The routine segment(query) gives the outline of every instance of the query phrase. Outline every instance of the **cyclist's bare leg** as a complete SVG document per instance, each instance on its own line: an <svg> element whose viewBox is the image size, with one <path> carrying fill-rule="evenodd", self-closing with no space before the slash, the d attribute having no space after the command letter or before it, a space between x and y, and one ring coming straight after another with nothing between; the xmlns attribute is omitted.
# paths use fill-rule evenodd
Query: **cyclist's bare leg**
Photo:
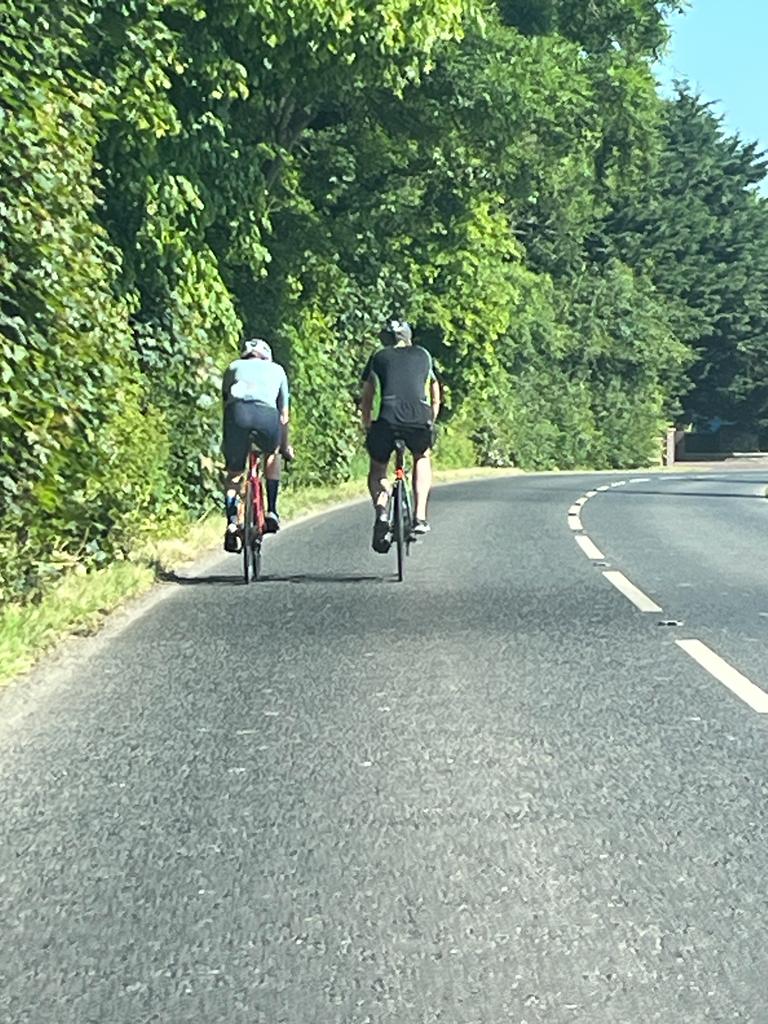
<svg viewBox="0 0 768 1024"><path fill-rule="evenodd" d="M239 530L242 526L243 507L242 502L235 504L237 497L241 494L243 471L226 467L224 479L225 501L225 513L227 525L224 543L225 550L229 552L237 552L242 549L239 534Z"/></svg>
<svg viewBox="0 0 768 1024"><path fill-rule="evenodd" d="M427 450L422 456L414 456L414 463L412 480L413 486L416 519L424 521L427 517L427 504L432 482L432 474L431 451Z"/></svg>
<svg viewBox="0 0 768 1024"><path fill-rule="evenodd" d="M371 459L368 480L368 488L374 507L377 512L386 511L391 491L391 487L387 477L387 471L388 463L383 463L377 462Z"/></svg>
<svg viewBox="0 0 768 1024"><path fill-rule="evenodd" d="M280 458L279 449L265 457L264 470L267 483L267 501L268 511L277 514L277 501L281 476L282 463Z"/></svg>
<svg viewBox="0 0 768 1024"><path fill-rule="evenodd" d="M235 498L241 493L242 481L243 474L242 469L234 470L227 467L225 474L225 481L224 485L225 493L225 507L228 513L230 507Z"/></svg>
<svg viewBox="0 0 768 1024"><path fill-rule="evenodd" d="M368 485L375 512L372 546L375 551L384 555L390 547L388 509L391 487L387 477L387 463L381 463L371 459L368 480Z"/></svg>
<svg viewBox="0 0 768 1024"><path fill-rule="evenodd" d="M265 475L267 479L279 481L281 478L281 460L279 454L279 450L277 450L265 458Z"/></svg>

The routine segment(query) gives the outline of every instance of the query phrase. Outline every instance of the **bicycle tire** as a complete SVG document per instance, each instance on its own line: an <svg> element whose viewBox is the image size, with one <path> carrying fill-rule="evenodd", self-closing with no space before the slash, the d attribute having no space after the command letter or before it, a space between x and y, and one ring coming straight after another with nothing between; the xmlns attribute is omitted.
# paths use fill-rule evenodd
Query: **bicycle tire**
<svg viewBox="0 0 768 1024"><path fill-rule="evenodd" d="M255 539L251 548L251 571L252 580L255 582L259 580L261 575L261 539Z"/></svg>
<svg viewBox="0 0 768 1024"><path fill-rule="evenodd" d="M394 530L396 543L397 557L397 571L398 581L402 582L404 578L404 565L406 554L406 541L404 515L403 489L404 485L401 480L397 480L395 484L394 503Z"/></svg>
<svg viewBox="0 0 768 1024"><path fill-rule="evenodd" d="M260 575L261 563L262 521L263 517L262 510L263 500L261 480L258 475L254 481L252 509L253 520L254 524L250 551L252 580L257 581Z"/></svg>
<svg viewBox="0 0 768 1024"><path fill-rule="evenodd" d="M254 536L253 505L253 487L250 475L246 481L245 496L245 503L243 519L243 571L244 581L247 586L250 582L251 570L251 555Z"/></svg>
<svg viewBox="0 0 768 1024"><path fill-rule="evenodd" d="M405 547L406 555L409 556L411 552L411 545L414 541L413 530L413 518L411 500L407 484L403 482L404 506L404 525Z"/></svg>
<svg viewBox="0 0 768 1024"><path fill-rule="evenodd" d="M261 577L262 552L262 544L265 526L264 513L264 492L262 478L259 472L254 481L253 500L252 504L253 512L253 532L251 546L251 556L252 578L256 582Z"/></svg>

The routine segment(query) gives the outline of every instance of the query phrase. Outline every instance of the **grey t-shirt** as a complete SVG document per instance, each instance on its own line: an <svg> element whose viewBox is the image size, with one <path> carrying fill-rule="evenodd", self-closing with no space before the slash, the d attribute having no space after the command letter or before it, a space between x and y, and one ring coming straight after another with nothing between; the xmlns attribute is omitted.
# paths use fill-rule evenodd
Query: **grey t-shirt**
<svg viewBox="0 0 768 1024"><path fill-rule="evenodd" d="M282 412L289 405L289 389L285 370L280 364L256 357L236 360L230 364L224 376L223 387L224 400L238 399L258 402L275 407Z"/></svg>
<svg viewBox="0 0 768 1024"><path fill-rule="evenodd" d="M362 380L366 381L373 375L378 379L381 390L381 405L378 418L396 425L410 425L415 426L432 425L432 408L427 396L427 386L435 377L431 356L425 348L415 345L389 347L381 349L370 358L362 374Z"/></svg>

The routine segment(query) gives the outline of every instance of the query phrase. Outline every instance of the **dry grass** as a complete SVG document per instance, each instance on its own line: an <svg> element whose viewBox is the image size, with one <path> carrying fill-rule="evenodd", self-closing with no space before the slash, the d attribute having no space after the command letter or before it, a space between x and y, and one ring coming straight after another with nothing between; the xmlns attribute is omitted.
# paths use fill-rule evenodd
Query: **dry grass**
<svg viewBox="0 0 768 1024"><path fill-rule="evenodd" d="M0 613L0 685L32 667L46 651L67 636L94 632L109 613L127 600L148 589L155 580L155 574L148 564L121 562L107 568L84 575L69 575L37 603L23 606L8 605Z"/></svg>

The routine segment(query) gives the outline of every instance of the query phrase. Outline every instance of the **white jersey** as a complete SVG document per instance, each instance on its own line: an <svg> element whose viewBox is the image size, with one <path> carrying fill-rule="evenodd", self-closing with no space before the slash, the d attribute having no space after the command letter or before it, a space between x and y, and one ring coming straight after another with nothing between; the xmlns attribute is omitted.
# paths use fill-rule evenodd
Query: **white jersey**
<svg viewBox="0 0 768 1024"><path fill-rule="evenodd" d="M282 411L288 407L289 393L287 377L284 369L280 364L256 357L238 359L230 364L225 379L225 387L229 384L228 398L258 402L275 407Z"/></svg>

